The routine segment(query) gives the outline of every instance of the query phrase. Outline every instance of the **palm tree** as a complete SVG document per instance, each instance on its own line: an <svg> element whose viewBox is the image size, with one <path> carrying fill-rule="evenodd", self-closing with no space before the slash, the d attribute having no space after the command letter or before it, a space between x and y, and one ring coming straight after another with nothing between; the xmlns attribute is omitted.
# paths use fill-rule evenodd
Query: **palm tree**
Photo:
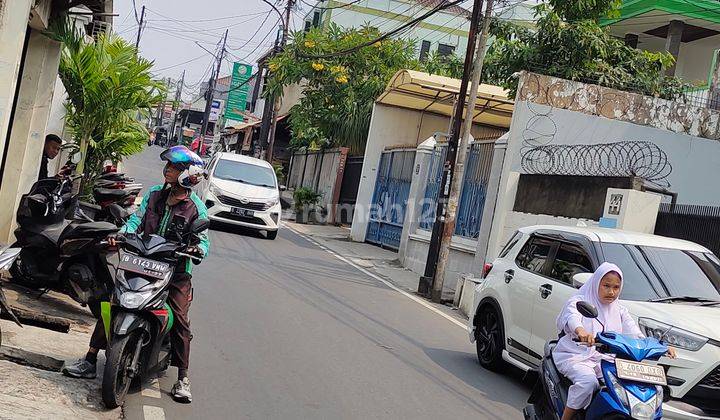
<svg viewBox="0 0 720 420"><path fill-rule="evenodd" d="M126 41L114 35L101 35L93 42L88 42L68 19L61 19L47 36L63 43L59 68L59 75L68 95L65 121L75 141L75 147L81 154L81 160L77 167L77 173L85 173L85 186L91 186L105 160L118 161L125 157L142 151L148 137L147 129L136 119L138 112L149 114L150 110L164 99L164 85L159 81L153 79L150 72L153 63L139 56L136 49Z"/></svg>

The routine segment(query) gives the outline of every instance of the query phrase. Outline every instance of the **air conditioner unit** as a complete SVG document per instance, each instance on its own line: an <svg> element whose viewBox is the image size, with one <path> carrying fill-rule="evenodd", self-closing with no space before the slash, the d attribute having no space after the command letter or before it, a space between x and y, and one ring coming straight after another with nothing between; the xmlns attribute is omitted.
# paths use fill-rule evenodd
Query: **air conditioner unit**
<svg viewBox="0 0 720 420"><path fill-rule="evenodd" d="M31 7L28 24L33 29L41 31L47 30L48 28L52 6L52 0L35 0Z"/></svg>
<svg viewBox="0 0 720 420"><path fill-rule="evenodd" d="M89 28L89 33L93 38L97 40L97 39L100 34L110 34L112 30L112 26L110 23L102 21L95 20L90 23Z"/></svg>

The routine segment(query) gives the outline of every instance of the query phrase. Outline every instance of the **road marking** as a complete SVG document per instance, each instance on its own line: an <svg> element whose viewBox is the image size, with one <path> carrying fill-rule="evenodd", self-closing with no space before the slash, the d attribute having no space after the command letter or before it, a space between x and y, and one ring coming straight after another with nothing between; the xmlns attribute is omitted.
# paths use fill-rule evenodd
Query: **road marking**
<svg viewBox="0 0 720 420"><path fill-rule="evenodd" d="M153 378L147 386L142 389L141 394L142 396L151 398L162 399L159 382L157 378Z"/></svg>
<svg viewBox="0 0 720 420"><path fill-rule="evenodd" d="M145 420L165 420L165 413L163 408L154 406L143 405L143 415Z"/></svg>
<svg viewBox="0 0 720 420"><path fill-rule="evenodd" d="M295 233L327 252L336 258L348 264L367 275L383 283L390 288L430 310L450 321L464 330L467 331L467 327L465 324L440 310L435 307L421 298L405 291L399 288L390 282L362 267L325 246L321 244L310 236L300 232L288 224L286 222L285 226Z"/></svg>

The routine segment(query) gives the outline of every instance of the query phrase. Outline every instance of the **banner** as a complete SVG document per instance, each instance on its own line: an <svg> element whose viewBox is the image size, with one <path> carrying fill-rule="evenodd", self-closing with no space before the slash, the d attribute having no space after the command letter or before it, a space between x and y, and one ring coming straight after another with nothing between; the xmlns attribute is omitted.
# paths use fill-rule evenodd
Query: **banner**
<svg viewBox="0 0 720 420"><path fill-rule="evenodd" d="M227 122L233 121L242 122L246 119L241 113L246 111L249 86L247 82L252 75L252 65L239 63L235 62L233 68L231 83L224 115Z"/></svg>

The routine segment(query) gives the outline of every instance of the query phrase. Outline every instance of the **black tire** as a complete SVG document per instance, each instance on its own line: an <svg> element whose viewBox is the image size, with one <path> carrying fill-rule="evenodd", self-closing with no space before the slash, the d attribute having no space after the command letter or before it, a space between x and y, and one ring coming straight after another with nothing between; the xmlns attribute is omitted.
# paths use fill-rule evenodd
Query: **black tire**
<svg viewBox="0 0 720 420"><path fill-rule="evenodd" d="M492 371L500 371L504 366L504 362L502 358L502 352L504 348L502 320L497 311L490 305L483 305L479 310L477 315L478 319L475 332L477 356L480 364L485 368Z"/></svg>
<svg viewBox="0 0 720 420"><path fill-rule="evenodd" d="M23 255L26 250L22 250L16 260L14 261L9 270L11 277L11 281L16 284L29 288L34 289L38 289L46 285L34 280L32 276L28 274L23 263Z"/></svg>
<svg viewBox="0 0 720 420"><path fill-rule="evenodd" d="M269 240L275 240L278 234L278 231L267 231L266 234L266 238Z"/></svg>
<svg viewBox="0 0 720 420"><path fill-rule="evenodd" d="M127 371L130 366L137 345L141 345L139 332L121 337L117 340L112 342L106 352L106 363L104 368L102 386L102 397L104 405L109 409L113 409L122 405L129 389L132 381L127 375Z"/></svg>

